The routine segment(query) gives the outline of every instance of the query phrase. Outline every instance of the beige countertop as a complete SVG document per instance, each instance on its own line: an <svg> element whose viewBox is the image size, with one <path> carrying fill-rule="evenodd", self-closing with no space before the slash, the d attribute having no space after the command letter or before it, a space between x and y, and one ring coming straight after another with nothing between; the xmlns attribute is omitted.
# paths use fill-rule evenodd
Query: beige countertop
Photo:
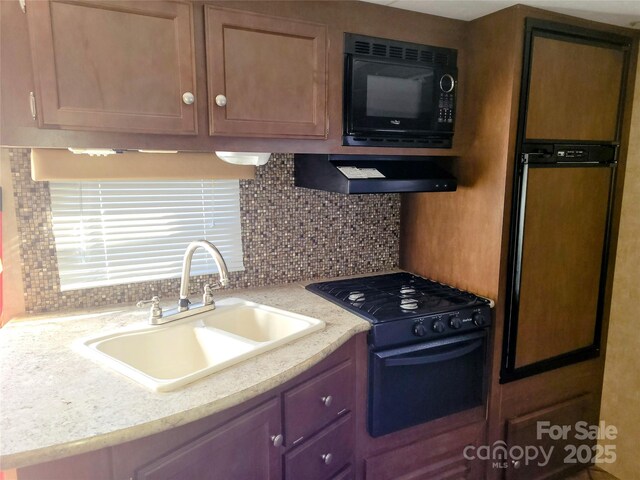
<svg viewBox="0 0 640 480"><path fill-rule="evenodd" d="M367 322L339 307L304 289L302 283L276 287L216 292L215 299L235 297L321 319L326 323L325 329L226 369L171 392L156 393L82 355L75 345L80 338L109 333L134 325L145 326L148 312L129 305L87 312L35 316L11 322L0 330L0 468L9 469L69 456L117 444L163 431L207 416L243 402L291 379L326 357L355 334L370 329Z"/></svg>

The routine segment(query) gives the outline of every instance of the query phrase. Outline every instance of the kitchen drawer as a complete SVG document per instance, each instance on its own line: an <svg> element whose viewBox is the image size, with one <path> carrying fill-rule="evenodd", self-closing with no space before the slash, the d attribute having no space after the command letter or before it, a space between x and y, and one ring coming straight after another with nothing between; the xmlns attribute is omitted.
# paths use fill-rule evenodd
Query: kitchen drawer
<svg viewBox="0 0 640 480"><path fill-rule="evenodd" d="M319 430L336 418L340 413L353 410L354 388L354 363L349 359L292 389L284 394L285 436L287 445L295 444Z"/></svg>
<svg viewBox="0 0 640 480"><path fill-rule="evenodd" d="M355 478L355 471L353 465L349 464L334 476L330 478L332 479L330 480L354 480Z"/></svg>
<svg viewBox="0 0 640 480"><path fill-rule="evenodd" d="M415 442L395 448L365 459L365 480L478 480L483 477L484 465L483 461L467 459L464 454L465 447L470 446L476 447L472 451L484 443L485 421L478 422L434 436L424 437Z"/></svg>
<svg viewBox="0 0 640 480"><path fill-rule="evenodd" d="M351 413L345 415L299 447L285 455L285 480L319 480L351 478L348 474L342 471L345 466L353 461L354 432L354 426ZM339 472L340 474L334 477Z"/></svg>

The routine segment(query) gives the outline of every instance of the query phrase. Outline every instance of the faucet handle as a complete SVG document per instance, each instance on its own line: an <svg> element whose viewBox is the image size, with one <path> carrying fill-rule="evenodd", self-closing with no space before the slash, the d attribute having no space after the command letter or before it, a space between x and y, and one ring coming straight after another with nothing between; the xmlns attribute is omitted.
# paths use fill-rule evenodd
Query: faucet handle
<svg viewBox="0 0 640 480"><path fill-rule="evenodd" d="M147 305L151 304L149 315L149 320L152 321L152 320L162 318L163 314L162 309L160 305L160 299L158 296L154 296L149 300L145 300L137 302L136 305L139 309Z"/></svg>
<svg viewBox="0 0 640 480"><path fill-rule="evenodd" d="M213 305L214 303L213 295L212 294L212 290L216 288L216 284L205 284L204 287L203 299L202 301L203 305Z"/></svg>

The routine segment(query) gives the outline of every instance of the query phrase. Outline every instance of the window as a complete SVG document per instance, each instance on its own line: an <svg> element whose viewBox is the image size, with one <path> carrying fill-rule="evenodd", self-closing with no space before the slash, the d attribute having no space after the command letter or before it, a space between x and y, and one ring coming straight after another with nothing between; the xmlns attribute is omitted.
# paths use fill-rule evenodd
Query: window
<svg viewBox="0 0 640 480"><path fill-rule="evenodd" d="M94 287L180 277L184 253L187 246L193 240L206 239L213 243L220 251L230 271L244 271L240 227L239 182L235 180L199 180L193 181L50 183L53 229L56 245L61 287L62 291ZM199 249L193 257L191 275L211 274L218 271L210 255Z"/></svg>

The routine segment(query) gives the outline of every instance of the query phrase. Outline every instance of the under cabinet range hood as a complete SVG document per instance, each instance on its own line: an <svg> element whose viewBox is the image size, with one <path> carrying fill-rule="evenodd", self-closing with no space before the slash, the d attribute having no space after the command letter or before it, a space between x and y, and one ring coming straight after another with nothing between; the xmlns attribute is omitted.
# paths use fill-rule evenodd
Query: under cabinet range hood
<svg viewBox="0 0 640 480"><path fill-rule="evenodd" d="M455 177L437 165L432 157L414 156L320 154L294 154L294 184L300 187L351 194L456 191L457 182Z"/></svg>

